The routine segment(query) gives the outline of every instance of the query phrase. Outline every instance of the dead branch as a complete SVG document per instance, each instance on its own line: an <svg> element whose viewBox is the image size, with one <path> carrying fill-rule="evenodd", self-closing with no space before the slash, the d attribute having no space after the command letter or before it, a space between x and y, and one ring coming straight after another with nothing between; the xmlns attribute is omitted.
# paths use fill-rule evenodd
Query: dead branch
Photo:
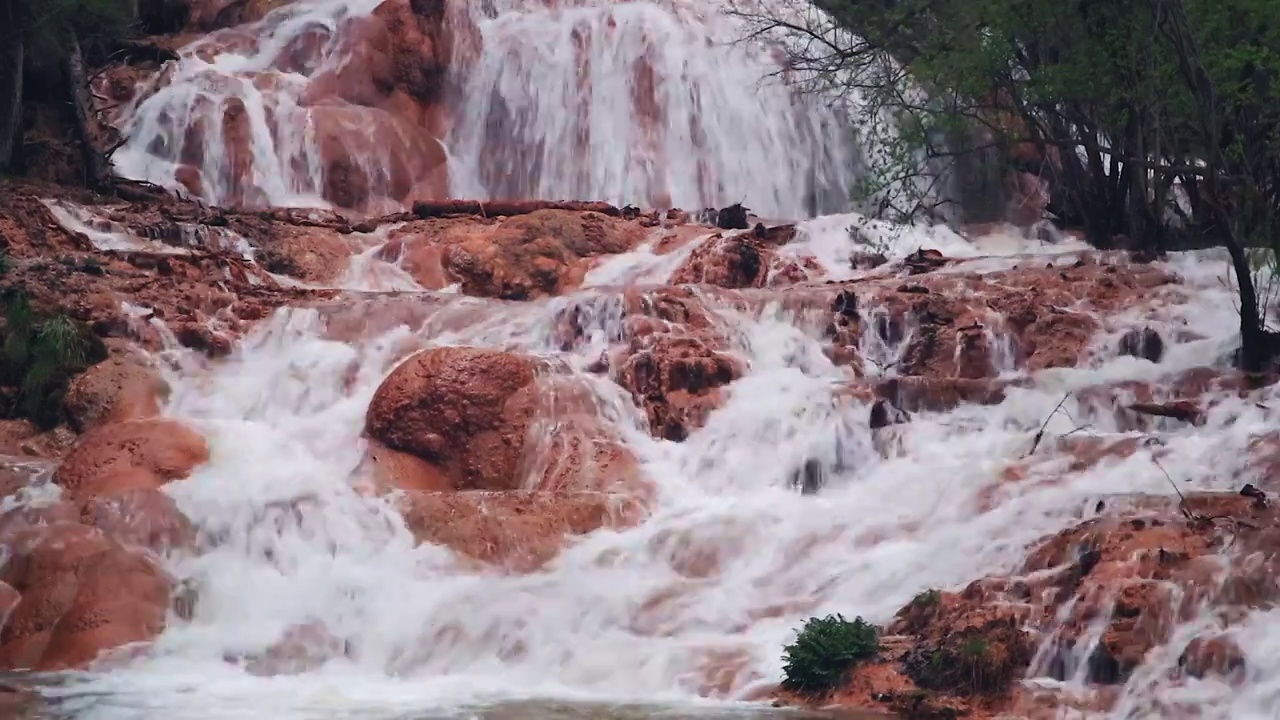
<svg viewBox="0 0 1280 720"><path fill-rule="evenodd" d="M1028 457L1034 453L1043 439L1048 424L1054 415L1056 415L1066 401L1071 396L1068 391L1055 407L1053 411L1047 416L1034 437L1033 443L1030 449L1023 458Z"/></svg>

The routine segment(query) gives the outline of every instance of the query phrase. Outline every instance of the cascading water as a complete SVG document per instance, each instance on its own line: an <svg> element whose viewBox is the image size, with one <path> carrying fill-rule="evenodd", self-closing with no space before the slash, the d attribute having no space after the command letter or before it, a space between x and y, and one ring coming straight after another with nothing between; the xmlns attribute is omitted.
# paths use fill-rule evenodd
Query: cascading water
<svg viewBox="0 0 1280 720"><path fill-rule="evenodd" d="M444 717L458 709L521 702L513 717L565 716L531 699L635 701L683 704L753 697L780 677L779 650L802 617L836 611L884 620L922 589L953 586L1017 565L1029 543L1076 522L1077 512L1112 492L1161 492L1165 480L1151 464L1132 459L1069 476L1061 484L1008 489L994 509L977 511L978 497L1000 486L1000 468L1025 453L1030 436L1068 389L1201 365L1221 353L1232 311L1229 298L1204 260L1179 267L1197 299L1189 304L1142 310L1148 321L1183 327L1206 338L1183 345L1159 368L1122 359L1040 375L994 407L967 405L946 413L923 413L897 430L895 449L886 452L866 425L867 405L832 401L844 375L822 354L820 332L774 302L726 303L703 297L751 370L731 386L728 401L682 444L648 437L629 398L609 382L587 383L626 444L638 454L659 493L651 517L637 528L586 535L542 572L517 577L474 570L442 546L416 545L392 504L360 495L350 482L361 459L363 418L373 391L398 358L418 347L457 345L509 348L566 360L568 368L585 368L618 333L617 292L604 288L550 301L514 304L439 295L418 323L341 339L327 329L328 315L344 308L282 310L255 332L231 358L209 369L186 365L174 350L176 392L166 412L201 429L211 441L212 461L167 490L214 544L206 553L169 557L169 568L199 589L193 618L175 619L149 651L104 673L71 678L46 691L79 720L165 717ZM1231 480L1204 470L1231 465L1252 432L1266 425L1266 410L1240 402L1192 434L1165 436L1170 461L1222 488ZM226 659L257 656L298 626L323 626L343 651L301 674L260 679ZM1264 668L1252 684L1236 692L1206 680L1196 689L1225 718L1263 718L1277 676ZM569 302L591 306L585 344L566 353L551 340L557 315ZM816 496L796 493L791 479L807 462L822 465L826 484ZM1272 647L1275 622L1259 610L1247 641L1256 651ZM1127 690L1138 713L1153 693L1185 692L1150 683ZM804 227L812 244L834 247L819 221ZM970 260L1012 266L1026 257ZM641 252L615 259L648 265ZM1048 259L1068 268L1074 255ZM1115 432L1100 420L1096 432Z"/></svg>
<svg viewBox="0 0 1280 720"><path fill-rule="evenodd" d="M639 206L701 208L742 202L766 217L794 217L836 211L846 206L850 167L846 126L821 102L797 96L777 75L783 68L769 49L739 42L743 30L712 3L683 0L623 3L588 0L548 3L508 0L504 3L473 4L483 35L482 55L458 80L462 96L450 145L466 176L478 178L484 184L469 191L504 198L592 198Z"/></svg>
<svg viewBox="0 0 1280 720"><path fill-rule="evenodd" d="M824 355L821 328L757 290L742 303L701 297L748 370L705 424L680 443L652 439L626 392L584 371L621 332L619 282L663 282L679 261L643 248L600 263L573 297L515 304L440 294L410 295L418 320L349 337L332 329L333 316L354 306L282 310L262 324L232 356L210 366L169 350L175 392L165 411L201 430L211 441L212 459L191 477L165 487L211 542L207 552L166 557L167 567L198 590L191 619L174 618L153 646L103 672L62 676L44 691L77 720L149 718L413 718L487 712L492 717L567 717L597 701L670 702L701 718L719 710L698 703L756 698L781 678L780 650L805 616L837 612L885 621L917 593L1013 569L1032 542L1076 523L1082 510L1113 493L1169 493L1161 471L1140 457L1104 464L1053 483L1002 486L1001 469L1025 455L1031 437L1069 389L1128 379L1149 379L1215 361L1230 345L1235 318L1230 296L1215 277L1222 263L1197 256L1178 266L1188 295L1183 303L1133 309L1133 319L1200 337L1176 346L1161 365L1099 355L1090 367L1050 370L1009 388L1003 403L915 415L888 451L867 424L867 403L833 399L848 377ZM453 158L478 194L575 197L697 206L744 200L759 212L794 215L839 205L822 198L844 182L840 135L820 113L797 112L783 89L756 85L765 64L745 49L718 45L720 19L698 16L693 4L476 5L486 47L462 85L464 97L450 140ZM512 349L558 360L583 383L657 490L650 518L635 528L597 531L575 542L541 572L515 576L477 569L442 546L416 544L394 504L357 491L364 417L375 388L412 349L457 345ZM302 124L285 123L300 96L292 74L265 91L252 80L309 24L326 28L324 62L341 63L344 20L372 12L377 1L327 1L292 5L247 30L253 50L204 58L189 48L169 84L133 109L120 168L170 186L178 164L199 166L206 199L224 202L225 138L208 129L194 159L184 160L188 129L205 119L212 129L235 97L254 120L251 184L270 204L321 204L322 185ZM1280 677L1280 619L1253 610L1238 639L1255 663L1243 688L1208 680L1175 689L1159 679L1177 660L1176 648L1157 656L1123 689L1120 712L1147 718L1152 697L1202 701L1205 717L1271 718ZM1169 461L1205 487L1227 490L1251 435L1275 424L1269 410L1231 396L1199 428L1164 436ZM1027 257L1028 246L1010 238L972 246L950 231L874 226L886 254L900 258L922 246L973 259L938 272L982 273L1024 262L1072 264L1074 255ZM257 677L231 659L256 657L298 627L323 627L341 650L296 676ZM783 253L809 254L835 278L850 277L851 215L810 220ZM364 252L341 284L368 290L413 291L413 283ZM555 341L556 317L570 302L586 306L583 344L563 351ZM813 462L822 467L826 485L814 496L795 491L795 472ZM864 354L891 366L902 339L882 338ZM577 711L536 704L493 710L493 702L574 700ZM1049 432L1073 431L1066 417L1053 416ZM1000 350L994 369L1014 375ZM277 133L261 124L271 107ZM1100 418L1093 432L1118 432Z"/></svg>
<svg viewBox="0 0 1280 720"><path fill-rule="evenodd" d="M180 59L144 85L135 105L125 111L122 131L127 142L113 155L117 173L190 193L215 205L325 206L323 169L316 142L314 119L305 98L312 81L335 76L353 61L353 31L359 20L373 12L382 0L317 0L286 5L254 25L215 32L183 48ZM368 169L376 175L393 165L392 148L364 142ZM350 142L356 142L362 129L354 123L344 129Z"/></svg>
<svg viewBox="0 0 1280 720"><path fill-rule="evenodd" d="M381 97L370 86L384 81L368 76L370 16L382 0L298 0L252 24L213 33L183 49L179 60L144 87L135 105L122 114L126 143L115 155L118 173L186 192L218 205L344 207L374 212L445 193L436 173L447 162L451 198L589 198L641 206L702 208L742 202L765 216L797 217L844 208L851 169L848 126L823 103L793 92L776 75L784 68L769 48L735 42L743 30L713 2L470 3L482 40L477 58L455 49L447 151L431 135L439 129L414 127L399 97Z"/></svg>

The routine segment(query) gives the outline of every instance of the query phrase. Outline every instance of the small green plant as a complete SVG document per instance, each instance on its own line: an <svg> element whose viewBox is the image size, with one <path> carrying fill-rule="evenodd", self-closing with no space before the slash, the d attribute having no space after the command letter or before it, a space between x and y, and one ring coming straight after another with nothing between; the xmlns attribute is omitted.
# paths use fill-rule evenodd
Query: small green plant
<svg viewBox="0 0 1280 720"><path fill-rule="evenodd" d="M936 589L929 589L919 593L911 599L910 607L918 609L926 609L935 607L941 602L941 592Z"/></svg>
<svg viewBox="0 0 1280 720"><path fill-rule="evenodd" d="M904 664L908 674L920 688L963 695L996 694L1005 693L1031 658L1032 650L1025 635L1013 628L995 628L987 635L966 632L952 636L937 644L924 643L910 652Z"/></svg>
<svg viewBox="0 0 1280 720"><path fill-rule="evenodd" d="M74 376L106 357L105 346L86 326L63 315L41 315L34 310L25 294L11 291L3 301L3 342L0 346L0 380L6 385L18 387L18 392L10 411L12 415L28 418L38 426L48 428L55 426L62 418L62 404L68 383Z"/></svg>
<svg viewBox="0 0 1280 720"><path fill-rule="evenodd" d="M830 691L842 682L846 673L857 663L874 657L880 652L879 629L859 617L850 622L840 614L807 620L793 643L784 648L784 689L808 693L821 693Z"/></svg>

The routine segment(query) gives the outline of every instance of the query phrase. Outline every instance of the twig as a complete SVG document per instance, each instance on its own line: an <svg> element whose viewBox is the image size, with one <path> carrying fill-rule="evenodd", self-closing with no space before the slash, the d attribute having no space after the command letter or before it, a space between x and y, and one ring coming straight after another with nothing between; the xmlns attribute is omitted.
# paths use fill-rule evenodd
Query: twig
<svg viewBox="0 0 1280 720"><path fill-rule="evenodd" d="M1091 427L1091 424L1085 424L1077 427L1061 436L1065 438L1070 436L1077 432L1084 431L1088 432Z"/></svg>
<svg viewBox="0 0 1280 720"><path fill-rule="evenodd" d="M1034 453L1043 439L1048 424L1052 418L1061 408L1070 395L1068 391L1055 407L1053 411L1047 416L1035 435L1032 446L1024 457L1027 457Z"/></svg>

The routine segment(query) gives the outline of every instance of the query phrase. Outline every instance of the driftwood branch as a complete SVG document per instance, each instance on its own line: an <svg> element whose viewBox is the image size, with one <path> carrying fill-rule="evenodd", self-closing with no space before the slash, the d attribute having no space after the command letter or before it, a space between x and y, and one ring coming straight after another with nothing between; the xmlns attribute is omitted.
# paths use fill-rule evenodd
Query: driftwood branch
<svg viewBox="0 0 1280 720"><path fill-rule="evenodd" d="M1034 437L1033 443L1026 456L1033 455L1042 441L1048 425L1054 415L1056 415L1070 396L1068 392L1058 403L1050 414L1045 419Z"/></svg>

